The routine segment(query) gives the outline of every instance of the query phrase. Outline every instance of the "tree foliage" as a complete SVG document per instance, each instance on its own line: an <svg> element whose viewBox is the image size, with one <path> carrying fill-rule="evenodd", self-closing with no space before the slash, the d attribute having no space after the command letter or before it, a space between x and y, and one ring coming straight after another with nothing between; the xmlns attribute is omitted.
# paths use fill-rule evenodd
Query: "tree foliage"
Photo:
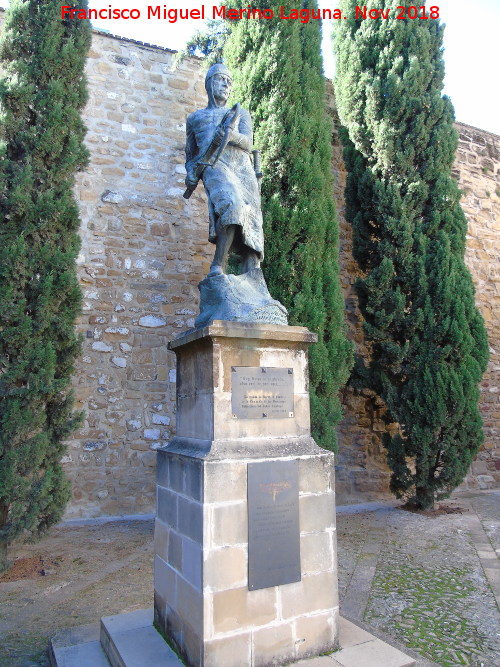
<svg viewBox="0 0 500 667"><path fill-rule="evenodd" d="M295 0L276 2L262 0L252 3L252 8L273 9L276 17L271 20L244 19L230 22L231 28L224 52L226 61L236 79L232 97L251 111L254 125L254 143L261 149L263 170L262 195L266 252L264 271L271 294L288 308L290 324L306 326L319 335L319 342L310 349L310 392L313 436L321 446L332 449L336 447L335 426L341 418L339 390L347 381L352 361L352 349L344 330L344 307L339 278L338 253L338 227L333 196L331 168L331 125L325 109L325 86L322 68L320 23L316 20L307 24L279 18L279 4L287 11L298 6ZM226 7L243 8L248 4L239 0L231 0ZM303 8L316 8L315 0L304 0Z"/></svg>
<svg viewBox="0 0 500 667"><path fill-rule="evenodd" d="M205 26L201 29L197 30L193 36L187 42L185 48L177 52L175 59L176 62L181 61L188 56L196 56L204 58L204 64L207 68L215 63L223 61L223 53L224 45L229 34L229 26L227 22L220 18L207 20Z"/></svg>
<svg viewBox="0 0 500 667"><path fill-rule="evenodd" d="M65 450L63 442L77 425L80 416L73 412L73 398L68 388L75 358L80 349L80 342L74 331L74 321L80 310L81 296L75 268L79 245L79 212L73 195L74 173L85 166L88 155L83 143L85 129L79 114L86 100L86 83L83 71L91 36L90 23L80 20L61 20L58 3L35 0L11 0L0 43L0 58L4 74L0 82L0 321L0 544L5 558L6 545L23 531L41 531L60 519L69 495L69 486L59 462Z"/></svg>
<svg viewBox="0 0 500 667"><path fill-rule="evenodd" d="M482 424L478 408L478 384L487 364L488 346L483 320L475 305L473 283L464 261L467 222L459 204L460 192L451 174L457 143L452 103L441 92L443 87L442 26L437 19L397 20L396 7L412 3L368 0L367 8L391 8L388 20L355 19L355 0L341 0L341 8L347 19L337 23L334 38L337 65L336 94L340 117L345 129L345 159L349 174L346 192L347 216L353 226L354 254L366 277L357 283L366 336L373 354L363 382L382 396L388 408L388 418L399 423L399 433L387 438L388 460L392 471L391 488L398 497L410 497L421 508L432 506L435 498L446 497L463 479L482 440Z"/></svg>

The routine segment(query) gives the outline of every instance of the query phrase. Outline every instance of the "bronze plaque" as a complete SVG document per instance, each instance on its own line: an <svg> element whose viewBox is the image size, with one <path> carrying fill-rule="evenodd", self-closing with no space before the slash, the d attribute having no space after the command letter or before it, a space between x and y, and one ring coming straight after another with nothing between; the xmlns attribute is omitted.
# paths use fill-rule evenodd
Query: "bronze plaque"
<svg viewBox="0 0 500 667"><path fill-rule="evenodd" d="M238 419L287 418L294 417L294 394L293 369L289 368L257 367L232 367L231 376L232 380L231 389L232 411L233 417Z"/></svg>
<svg viewBox="0 0 500 667"><path fill-rule="evenodd" d="M269 461L248 463L248 590L254 590L301 581L299 509L298 460L293 461Z"/></svg>

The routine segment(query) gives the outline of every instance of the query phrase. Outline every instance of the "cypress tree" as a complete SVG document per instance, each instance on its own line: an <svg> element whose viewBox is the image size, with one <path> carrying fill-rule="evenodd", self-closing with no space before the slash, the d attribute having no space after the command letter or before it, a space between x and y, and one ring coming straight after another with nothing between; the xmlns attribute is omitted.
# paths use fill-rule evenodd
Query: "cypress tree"
<svg viewBox="0 0 500 667"><path fill-rule="evenodd" d="M354 0L341 0L341 8L346 19L337 22L334 40L337 65L336 92L340 118L348 133L344 133L346 166L349 173L346 191L346 214L353 227L354 253L365 277L357 283L366 336L372 348L369 366L358 373L358 382L376 391L388 405L388 420L399 422L399 433L386 437L392 492L421 508L432 507L435 499L446 498L463 479L483 439L478 384L487 365L488 348L483 319L475 306L473 282L464 261L467 222L459 204L460 192L451 174L457 143L451 100L442 95L444 72L442 53L443 27L437 18L397 20L398 6L410 6L411 2L367 1L367 8L391 9L388 20L355 19L356 7ZM440 9L427 6L427 15L436 17Z"/></svg>
<svg viewBox="0 0 500 667"><path fill-rule="evenodd" d="M82 20L61 20L60 4L35 0L12 0L6 15L0 46L0 58L4 74L0 82L0 490L0 568L6 564L6 545L23 531L40 532L60 519L69 496L69 486L59 462L65 450L63 441L79 423L80 415L73 413L73 397L68 388L75 358L80 351L80 341L74 331L74 321L80 310L81 296L76 274L75 261L79 248L79 214L72 190L75 172L85 166L88 156L83 143L85 129L79 114L87 98L83 71L91 36L90 23Z"/></svg>
<svg viewBox="0 0 500 667"><path fill-rule="evenodd" d="M310 386L312 433L319 445L330 449L336 448L335 427L341 417L339 390L348 378L352 360L352 349L344 334L344 307L339 278L338 255L338 228L332 187L331 164L331 125L325 109L325 87L322 69L320 21L316 20L303 24L296 20L279 19L279 6L283 6L287 15L298 6L296 0L272 1L251 2L253 9L272 9L276 17L270 20L244 19L230 22L231 31L223 53L235 79L233 98L251 111L254 125L254 143L261 149L263 170L262 193L266 257L263 268L271 294L288 308L290 325L306 326L319 335L319 342L310 349ZM304 0L298 8L317 9L316 0ZM248 4L240 0L232 0L227 7L245 8Z"/></svg>

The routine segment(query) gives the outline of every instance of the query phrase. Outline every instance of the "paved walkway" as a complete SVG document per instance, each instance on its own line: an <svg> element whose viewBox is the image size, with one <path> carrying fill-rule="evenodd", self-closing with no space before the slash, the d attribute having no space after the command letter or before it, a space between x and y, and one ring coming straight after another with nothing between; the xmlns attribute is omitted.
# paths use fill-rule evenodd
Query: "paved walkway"
<svg viewBox="0 0 500 667"><path fill-rule="evenodd" d="M500 528L500 491L477 494L461 494L442 504L457 512L435 516L424 516L401 510L394 503L368 506L339 507L337 521L339 547L339 584L341 588L341 610L344 616L365 624L376 634L394 639L403 647L415 650L421 655L445 667L460 665L495 667L500 665Z"/></svg>
<svg viewBox="0 0 500 667"><path fill-rule="evenodd" d="M339 507L337 512L339 583L342 614L375 635L418 658L417 665L500 667L500 491L485 491L455 495L453 500L445 502L455 513L432 516L419 515L400 510L395 502ZM0 584L0 667L30 667L48 665L46 653L47 639L63 628L94 623L102 616L150 607L152 596L152 525L150 521L124 521L105 524L55 527L39 544L17 547L10 557L30 557L40 554L47 565L46 576ZM303 662L303 667L335 667L334 655Z"/></svg>

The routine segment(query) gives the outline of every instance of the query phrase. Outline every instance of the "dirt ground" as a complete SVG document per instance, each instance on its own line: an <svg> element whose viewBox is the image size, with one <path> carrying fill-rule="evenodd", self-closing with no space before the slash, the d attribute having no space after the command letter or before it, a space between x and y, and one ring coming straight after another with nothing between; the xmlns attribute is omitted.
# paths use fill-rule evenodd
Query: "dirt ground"
<svg viewBox="0 0 500 667"><path fill-rule="evenodd" d="M24 667L48 665L46 650L48 639L63 628L95 623L102 616L151 607L153 596L153 521L126 521L93 526L69 527L61 526L53 528L39 543L16 546L10 554L18 562L0 581L0 667ZM17 579L18 575L31 577Z"/></svg>

